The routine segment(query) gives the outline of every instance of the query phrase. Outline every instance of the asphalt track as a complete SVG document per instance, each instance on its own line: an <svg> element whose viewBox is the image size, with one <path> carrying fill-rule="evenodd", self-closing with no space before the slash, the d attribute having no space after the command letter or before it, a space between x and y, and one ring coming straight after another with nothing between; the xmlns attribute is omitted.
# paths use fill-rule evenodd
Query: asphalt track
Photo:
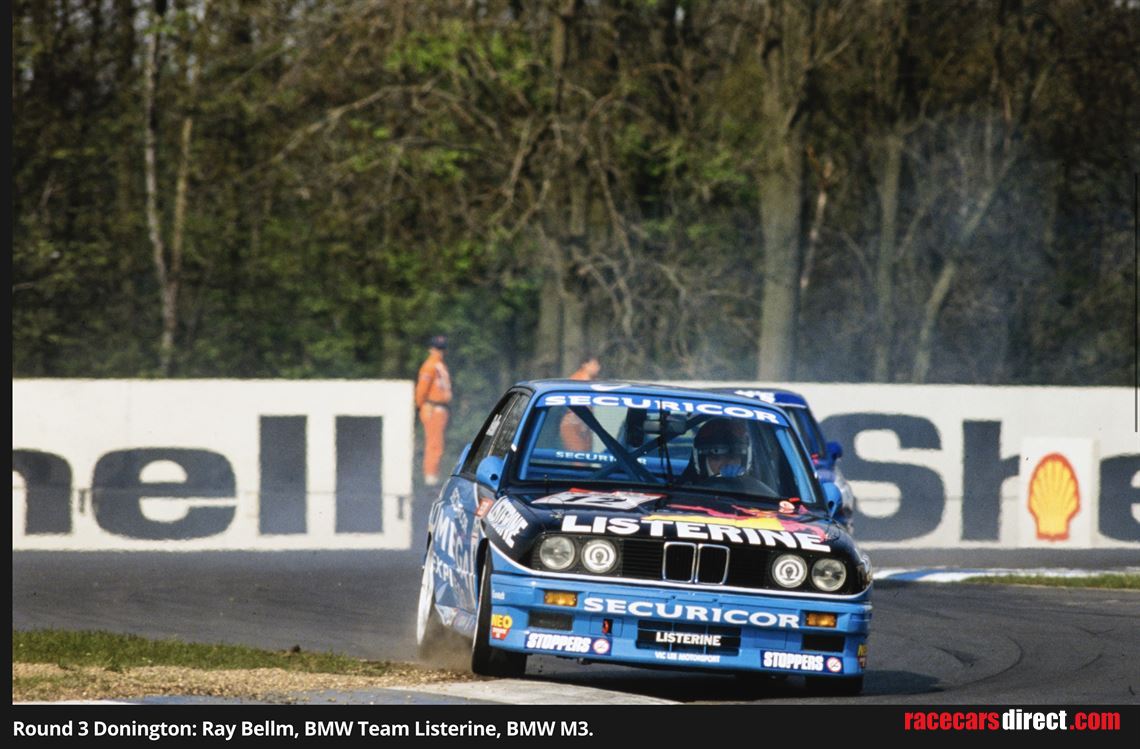
<svg viewBox="0 0 1140 749"><path fill-rule="evenodd" d="M199 642L244 644L264 648L330 651L372 659L414 661L414 614L420 577L418 552L321 551L194 553L13 552L13 628L95 629ZM814 701L900 704L1137 704L1140 698L1140 592L887 581L876 582L865 694L855 698L808 698ZM571 702L581 686L614 691L632 701L802 703L807 696L797 678L753 685L727 676L588 665L550 657L531 657L525 687ZM1140 564L1134 550L1097 550L1062 554L989 550L877 550L870 553L877 567L953 566L1115 568ZM372 701L377 695L341 695L340 701Z"/></svg>

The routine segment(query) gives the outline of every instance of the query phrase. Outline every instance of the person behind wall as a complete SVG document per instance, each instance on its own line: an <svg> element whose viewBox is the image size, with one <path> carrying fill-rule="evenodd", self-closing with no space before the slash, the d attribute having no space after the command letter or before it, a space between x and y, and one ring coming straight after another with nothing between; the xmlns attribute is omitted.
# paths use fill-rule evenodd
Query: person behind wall
<svg viewBox="0 0 1140 749"><path fill-rule="evenodd" d="M440 483L439 467L444 448L444 437L449 415L449 405L452 399L452 392L449 372L443 361L448 344L446 336L436 335L429 340L429 353L419 370L415 391L415 403L420 420L424 427L423 480L425 485L434 486Z"/></svg>
<svg viewBox="0 0 1140 749"><path fill-rule="evenodd" d="M560 423L560 434L563 446L566 450L576 452L585 452L590 450L592 446L592 433L588 426L576 415L568 411L563 417ZM568 378L574 380L587 381L595 379L601 370L600 362L596 355L586 354L582 359L579 368Z"/></svg>

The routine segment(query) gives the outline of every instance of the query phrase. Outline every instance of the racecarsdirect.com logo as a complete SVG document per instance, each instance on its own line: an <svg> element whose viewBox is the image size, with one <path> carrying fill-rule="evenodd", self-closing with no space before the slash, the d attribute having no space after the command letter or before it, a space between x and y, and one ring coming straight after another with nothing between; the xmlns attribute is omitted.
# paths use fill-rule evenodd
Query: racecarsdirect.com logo
<svg viewBox="0 0 1140 749"><path fill-rule="evenodd" d="M1068 540L1070 522L1080 508L1080 493L1076 473L1066 458L1058 453L1053 453L1043 457L1034 470L1029 484L1028 505L1036 523L1037 538L1047 540Z"/></svg>

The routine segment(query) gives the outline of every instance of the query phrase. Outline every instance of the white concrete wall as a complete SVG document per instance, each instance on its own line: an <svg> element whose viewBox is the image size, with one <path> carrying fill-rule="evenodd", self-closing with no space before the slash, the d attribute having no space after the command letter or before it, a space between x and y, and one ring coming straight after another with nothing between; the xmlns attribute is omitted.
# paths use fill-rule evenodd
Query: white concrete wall
<svg viewBox="0 0 1140 749"><path fill-rule="evenodd" d="M414 434L413 384L409 381L158 380L43 380L13 381L13 549L198 550L225 549L409 548L411 541L411 506ZM97 464L113 451L151 448L193 450L210 470L232 468L232 486L223 485L222 496L193 497L185 484L196 463L176 460L154 460L124 479L142 497L125 507L111 524L95 510L96 501L113 495L91 485ZM259 517L263 456L273 457L274 445L261 445L264 417L294 417L302 432L292 447L306 464L295 468L304 481L302 505L293 505L291 529L267 529ZM366 486L382 487L381 497L354 496L363 517L351 519L369 531L344 530L345 518L337 519L338 448L380 465L380 475L357 477ZM28 529L28 490L38 498L60 497L59 477L35 476L28 467L29 451L51 454L52 466L63 460L70 469L69 519L57 510L41 511ZM382 435L378 444L337 446L337 422L347 416ZM125 523L128 530L104 528ZM52 500L45 498L39 507L49 507ZM185 521L195 511L190 529Z"/></svg>
<svg viewBox="0 0 1140 749"><path fill-rule="evenodd" d="M414 430L411 381L175 380L17 380L13 382L13 549L153 549L172 550L357 548L410 548ZM1084 388L874 385L800 383L784 386L805 395L830 438L841 441L846 454L840 464L858 496L856 534L867 547L1140 547L1140 437L1135 430L1134 392L1127 388ZM357 445L367 458L375 448L381 456L379 502L364 497L363 522L382 525L382 530L360 532L338 526L336 423L345 417L382 420L381 445ZM265 418L302 417L303 508L291 510L292 528L266 527L262 484L265 455L275 456L273 445L262 445ZM119 473L127 497L91 486L97 464L106 469L115 450L175 449L196 451L194 459L154 460ZM230 467L233 486L209 496L193 496L201 465ZM1053 481L1071 478L1073 496L1029 499L1035 474ZM66 488L58 475L35 474L36 466L50 465L71 472ZM763 387L752 382L676 384ZM117 501L118 516L105 509ZM29 515L29 496L37 506Z"/></svg>

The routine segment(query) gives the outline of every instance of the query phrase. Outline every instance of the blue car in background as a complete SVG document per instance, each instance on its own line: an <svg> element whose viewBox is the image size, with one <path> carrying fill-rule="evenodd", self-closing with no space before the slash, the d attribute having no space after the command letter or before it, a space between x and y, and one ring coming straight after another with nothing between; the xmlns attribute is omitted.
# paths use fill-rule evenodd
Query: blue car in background
<svg viewBox="0 0 1140 749"><path fill-rule="evenodd" d="M529 655L551 655L584 661L735 673L802 676L811 690L852 695L862 690L871 608L872 564L837 518L839 490L820 479L787 410L760 400L730 393L642 384L547 380L518 383L503 396L463 454L431 508L416 623L417 644L425 657L457 636L470 645L470 668L479 675L522 675Z"/></svg>
<svg viewBox="0 0 1140 749"><path fill-rule="evenodd" d="M839 442L827 440L806 399L799 393L785 389L759 388L717 388L721 392L727 392L779 406L790 416L793 424L808 450L821 482L830 482L840 491L842 504L838 516L850 533L854 528L855 495L837 463L844 453Z"/></svg>

